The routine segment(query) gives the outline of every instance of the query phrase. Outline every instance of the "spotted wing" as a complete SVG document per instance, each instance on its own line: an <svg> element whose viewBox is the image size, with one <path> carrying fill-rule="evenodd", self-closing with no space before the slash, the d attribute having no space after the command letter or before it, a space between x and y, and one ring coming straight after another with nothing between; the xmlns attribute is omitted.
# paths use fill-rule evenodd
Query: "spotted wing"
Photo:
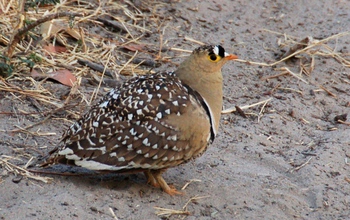
<svg viewBox="0 0 350 220"><path fill-rule="evenodd" d="M119 90L112 90L82 118L72 125L63 138L61 147L53 151L50 159L52 163L65 163L84 167L93 170L110 170L121 171L131 169L160 169L177 165L188 160L204 151L210 139L210 120L199 99L175 77L167 74L157 74L135 78L123 84Z"/></svg>

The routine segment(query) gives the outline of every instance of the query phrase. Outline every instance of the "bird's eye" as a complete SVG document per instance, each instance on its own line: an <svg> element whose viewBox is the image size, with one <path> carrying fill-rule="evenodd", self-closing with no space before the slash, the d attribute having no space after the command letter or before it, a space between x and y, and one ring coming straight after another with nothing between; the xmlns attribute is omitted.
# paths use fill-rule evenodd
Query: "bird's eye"
<svg viewBox="0 0 350 220"><path fill-rule="evenodd" d="M208 57L208 59L214 62L218 62L221 58L221 57L215 54L209 54Z"/></svg>
<svg viewBox="0 0 350 220"><path fill-rule="evenodd" d="M211 60L214 61L218 58L217 57L215 54L211 54L210 57Z"/></svg>

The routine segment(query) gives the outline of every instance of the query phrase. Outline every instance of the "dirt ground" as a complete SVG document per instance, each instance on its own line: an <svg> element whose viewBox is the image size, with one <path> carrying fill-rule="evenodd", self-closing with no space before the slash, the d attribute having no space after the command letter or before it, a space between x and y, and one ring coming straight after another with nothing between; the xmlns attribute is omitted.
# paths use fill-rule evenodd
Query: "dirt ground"
<svg viewBox="0 0 350 220"><path fill-rule="evenodd" d="M164 16L161 28L140 41L158 46L161 35L165 47L192 50L199 45L185 37L212 44L221 44L228 52L237 54L239 58L250 62L232 62L224 67L224 108L249 105L270 99L264 104L242 110L244 114L231 113L222 115L220 132L213 144L203 156L190 163L168 170L163 177L180 189L187 183L191 182L184 190L184 196L169 196L160 190L147 185L143 174L85 176L83 171L73 171L84 174L77 176L39 175L53 178L50 184L15 174L4 161L24 168L32 156L35 162L28 169L38 169L34 164L59 142L60 136L75 119L69 110L57 112L42 124L21 132L9 132L42 121L46 115L23 113L50 111L50 107L28 96L14 92L0 91L0 219L202 219L350 219L350 126L343 114L350 114L350 62L337 60L338 54L349 60L350 35L333 38L293 58L270 67L265 65L278 61L293 45L291 40L300 41L310 36L319 41L349 30L350 24L350 2L346 0L329 1L325 0L293 1L272 0L242 1L217 0L213 1L197 1L181 0L160 4L152 11ZM186 54L172 50L164 50L163 54L173 61L158 66L154 71L173 70ZM47 80L43 85L54 97L60 97L69 92L70 88ZM189 215L157 215L160 210L154 207L189 211ZM83 82L78 90L87 98L91 97L95 85ZM32 86L31 81L26 78L17 78L9 81L22 88ZM59 166L51 169L58 171L72 171L70 167ZM287 68L297 75L283 74L282 68ZM103 85L99 94L105 94L110 87ZM80 107L79 111L84 112L89 106ZM302 66L306 72L299 75ZM135 6L142 3L133 0ZM336 121L341 118L344 124Z"/></svg>

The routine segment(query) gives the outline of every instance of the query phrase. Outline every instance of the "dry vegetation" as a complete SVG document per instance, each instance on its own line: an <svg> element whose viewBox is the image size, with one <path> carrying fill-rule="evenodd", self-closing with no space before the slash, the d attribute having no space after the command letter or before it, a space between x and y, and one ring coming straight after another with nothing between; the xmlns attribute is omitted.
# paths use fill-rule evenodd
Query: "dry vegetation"
<svg viewBox="0 0 350 220"><path fill-rule="evenodd" d="M152 68L170 61L171 57L166 57L163 52L170 50L188 53L185 49L164 47L166 40L162 36L164 21L167 19L157 12L165 3L158 1L84 1L69 0L58 3L49 0L45 1L20 1L10 0L0 2L0 49L1 53L0 66L0 97L9 96L22 101L29 101L38 108L38 112L5 112L0 110L0 116L15 114L35 117L39 122L23 127L18 127L12 131L4 130L0 131L10 135L19 132L29 135L40 136L56 135L56 133L47 133L34 129L37 125L45 123L56 113L63 111L73 119L77 118L83 110L82 106L91 104L96 98L100 86L114 87L124 78L119 75L146 74L152 72ZM285 34L273 32L275 36L280 37L279 43L282 48L289 48L279 61L270 64L257 61L237 60L251 65L274 67L279 74L261 77L261 81L284 76L289 76L308 84L308 78L312 73L316 64L315 57L320 56L327 57L337 60L342 67L350 67L349 54L338 52L326 43L345 37L349 37L350 32L340 33L324 39L315 40L311 36L301 40ZM41 177L30 172L26 169L35 161L33 155L25 154L18 156L0 155L0 166L8 172L20 178L24 177L49 183L50 177ZM250 114L256 115L259 119L263 115L265 106L272 98L260 102L229 108L222 113L229 113L237 111L243 116ZM48 80L53 80L70 88L68 92L56 93L52 92L49 87L42 85ZM158 216L181 215L189 215L185 204L182 210L173 210L156 207ZM282 63L291 58L298 59L297 74ZM96 86L89 98L81 91L81 87L88 83ZM320 84L319 89L334 97L338 95ZM254 112L242 112L247 109L256 106L262 107ZM151 35L158 40L152 43L146 39ZM185 40L200 44L200 41L186 37ZM349 125L345 118L339 118L338 122ZM309 160L292 170L298 170L307 164ZM17 166L17 161L26 161L24 166ZM270 92L283 88L278 84ZM346 84L350 85L350 80L343 79ZM189 201L201 199L195 197Z"/></svg>
<svg viewBox="0 0 350 220"><path fill-rule="evenodd" d="M164 4L157 1L143 2L136 5L130 1L62 1L57 4L54 0L32 1L10 1L0 1L0 49L1 53L0 68L0 93L7 97L30 103L37 107L38 112L12 112L0 111L1 116L20 115L37 118L38 122L25 127L15 125L16 129L0 131L10 135L17 133L36 136L43 136L58 135L54 132L42 132L35 127L45 123L54 116L57 121L60 117L57 113L64 111L74 119L79 116L85 105L90 105L96 97L101 85L112 87L119 84L124 79L121 75L147 74L161 62L169 62L168 58L163 57L162 51L166 50L162 45L162 38L154 44L148 42L143 39L152 35L158 39L161 34L162 21L166 19L156 14L156 9ZM33 155L19 151L16 156L0 155L0 165L6 172L15 175L14 181L20 181L23 177L42 181L46 183L50 181L50 177L41 177L28 171L27 167L36 162ZM95 86L89 99L80 90L86 83ZM57 89L43 85L50 80L64 85L57 94ZM14 165L26 161L25 166ZM70 87L69 91L67 92L65 85ZM65 120L66 116L61 116L61 120ZM22 147L17 144L15 150ZM6 145L14 143L1 143Z"/></svg>

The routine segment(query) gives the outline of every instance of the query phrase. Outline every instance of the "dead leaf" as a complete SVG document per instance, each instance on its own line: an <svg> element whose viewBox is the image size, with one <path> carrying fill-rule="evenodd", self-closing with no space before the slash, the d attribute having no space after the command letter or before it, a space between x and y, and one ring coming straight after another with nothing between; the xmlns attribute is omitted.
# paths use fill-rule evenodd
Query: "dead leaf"
<svg viewBox="0 0 350 220"><path fill-rule="evenodd" d="M62 23L57 20L52 20L44 23L40 26L40 32L41 36L45 39L45 38L49 38L54 35L55 35L60 31L64 29L65 28L61 25L59 24Z"/></svg>
<svg viewBox="0 0 350 220"><path fill-rule="evenodd" d="M46 77L46 75L40 71L37 70L33 68L30 73L30 75L33 79L38 80L40 80Z"/></svg>
<svg viewBox="0 0 350 220"><path fill-rule="evenodd" d="M40 28L40 33L42 36L44 40L49 38L55 35L60 32L64 32L66 33L77 40L82 38L81 37L79 31L75 28L70 28L68 24L68 21L63 19L57 19L53 20L43 23Z"/></svg>
<svg viewBox="0 0 350 220"><path fill-rule="evenodd" d="M47 75L49 78L57 81L64 85L66 85L72 87L74 83L77 79L76 78L69 70L65 69L62 69L57 71L49 73Z"/></svg>
<svg viewBox="0 0 350 220"><path fill-rule="evenodd" d="M68 28L65 30L68 35L69 33L69 35L77 40L81 39L81 36L79 31L75 28L71 29L73 28Z"/></svg>
<svg viewBox="0 0 350 220"><path fill-rule="evenodd" d="M66 47L60 46L56 46L58 45L54 46L53 44L50 44L46 45L43 47L47 52L52 53L60 53L65 52L67 51Z"/></svg>
<svg viewBox="0 0 350 220"><path fill-rule="evenodd" d="M77 79L76 78L70 71L66 69L62 69L54 72L46 73L48 74L43 73L39 70L37 70L33 68L30 74L30 76L34 79L38 81L46 78L54 80L64 85L66 85L70 87L72 87L74 83Z"/></svg>
<svg viewBox="0 0 350 220"><path fill-rule="evenodd" d="M124 45L123 48L124 48L131 51L142 51L144 49L145 45L143 44L137 44L129 43L131 44Z"/></svg>

